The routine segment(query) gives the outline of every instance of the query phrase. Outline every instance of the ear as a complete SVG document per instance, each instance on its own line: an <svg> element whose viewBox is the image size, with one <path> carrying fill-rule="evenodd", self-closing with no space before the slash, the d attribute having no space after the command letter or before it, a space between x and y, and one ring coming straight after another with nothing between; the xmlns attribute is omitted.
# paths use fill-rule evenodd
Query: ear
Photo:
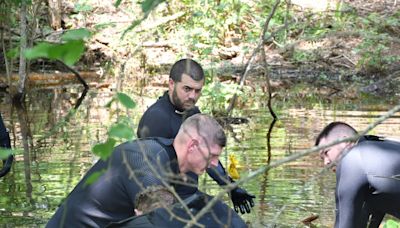
<svg viewBox="0 0 400 228"><path fill-rule="evenodd" d="M193 138L189 140L187 145L188 147L188 153L191 154L195 152L196 148L197 147L199 143L197 139L193 139Z"/></svg>
<svg viewBox="0 0 400 228"><path fill-rule="evenodd" d="M169 81L168 85L169 83L169 90L172 91L174 87L175 82L170 78Z"/></svg>

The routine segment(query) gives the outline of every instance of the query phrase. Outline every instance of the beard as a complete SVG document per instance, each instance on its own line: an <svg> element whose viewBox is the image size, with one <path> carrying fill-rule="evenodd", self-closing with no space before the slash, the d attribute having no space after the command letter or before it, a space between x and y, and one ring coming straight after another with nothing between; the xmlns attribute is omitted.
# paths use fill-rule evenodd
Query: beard
<svg viewBox="0 0 400 228"><path fill-rule="evenodd" d="M178 111L182 112L191 108L195 106L196 101L192 99L186 100L188 101L183 101L180 99L179 98L176 91L176 88L174 88L172 95L172 101L175 107Z"/></svg>

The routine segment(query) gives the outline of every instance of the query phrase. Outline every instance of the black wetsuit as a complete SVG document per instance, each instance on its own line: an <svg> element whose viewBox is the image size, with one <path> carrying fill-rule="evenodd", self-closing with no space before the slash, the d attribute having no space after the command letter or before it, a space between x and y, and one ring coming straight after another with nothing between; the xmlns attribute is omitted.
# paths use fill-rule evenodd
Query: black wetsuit
<svg viewBox="0 0 400 228"><path fill-rule="evenodd" d="M0 147L6 148L10 148L10 140L9 135L6 128L1 115L0 113Z"/></svg>
<svg viewBox="0 0 400 228"><path fill-rule="evenodd" d="M174 138L177 134L186 114L189 116L200 112L200 110L196 107L190 111L190 114L176 110L173 104L171 103L167 92L165 92L163 96L159 98L156 102L147 109L143 115L139 123L137 133L138 138L153 137L157 137ZM177 186L176 191L182 198L186 198L197 191L198 181L198 176L194 173L190 172L186 174L189 176L189 183ZM220 185L226 185L228 182L228 178L221 163L219 163L218 167L211 169L207 169L207 173Z"/></svg>
<svg viewBox="0 0 400 228"><path fill-rule="evenodd" d="M11 148L11 144L9 134L4 124L1 114L0 115L0 148L5 148L9 149ZM3 160L3 166L0 170L0 177L1 177L7 174L11 169L12 164L13 160L13 156L12 154L7 157L7 158Z"/></svg>
<svg viewBox="0 0 400 228"><path fill-rule="evenodd" d="M167 209L161 208L156 209L146 214L139 216L134 216L125 220L109 224L108 228L132 228L136 227L147 228L172 227L176 228L185 227L191 219L189 213L195 217L198 213L213 197L200 192L198 192L185 200L186 205L191 209L188 213L179 202ZM220 227L241 228L246 228L247 226L245 222L240 217L240 216L225 204L218 200L213 206L210 211L201 216L197 222L205 227L216 228ZM195 228L199 226L191 226Z"/></svg>
<svg viewBox="0 0 400 228"><path fill-rule="evenodd" d="M162 185L164 180L169 184L174 183L173 178L177 178L179 171L176 155L171 139L156 138L158 139L137 140L125 143L115 148L114 152L106 161L100 160L93 166L78 184L59 208L50 220L46 227L56 228L63 227L103 227L111 222L119 221L130 217L134 215L135 204L134 206L136 194L144 190L147 186ZM95 172L105 172L94 183L87 185L86 182Z"/></svg>
<svg viewBox="0 0 400 228"><path fill-rule="evenodd" d="M336 186L336 215L335 228L349 228L366 227L370 215L378 219L374 222L377 227L385 214L390 214L400 219L400 143L388 140L381 140L377 137L372 136L368 136L360 139L358 143L347 152L345 152L337 167L336 176L337 181Z"/></svg>

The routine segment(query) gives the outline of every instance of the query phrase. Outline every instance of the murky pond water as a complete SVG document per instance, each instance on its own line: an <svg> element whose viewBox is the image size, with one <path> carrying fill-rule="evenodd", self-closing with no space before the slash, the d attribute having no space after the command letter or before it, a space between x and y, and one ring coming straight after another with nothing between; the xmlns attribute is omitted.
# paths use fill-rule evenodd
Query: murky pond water
<svg viewBox="0 0 400 228"><path fill-rule="evenodd" d="M62 200L72 189L86 171L97 159L91 152L91 146L104 140L107 127L115 120L115 113L104 106L114 94L108 90L96 90L90 91L78 111L68 119L65 118L79 95L79 89L73 88L32 91L29 95L27 105L27 117L33 139L28 144L32 147L29 155L22 153L21 127L15 112L11 110L11 106L7 97L2 97L0 109L6 124L10 129L14 148L18 148L16 159L11 172L5 177L0 179L0 227L40 227L44 226ZM274 103L279 119L275 124L268 144L268 132L272 120L267 108L263 105L240 111L235 111L235 115L249 118L248 124L234 125L228 131L229 141L221 160L226 167L229 154L234 154L240 165L239 173L243 176L265 165L312 147L315 138L321 128L333 120L347 121L360 131L391 107L384 104L379 106L343 105L343 101L336 101L327 105ZM257 196L256 205L252 213L242 217L256 227L304 227L301 220L311 215L319 215L318 219L312 223L318 227L332 227L334 222L334 198L335 176L331 171L324 170L317 154L313 154L274 168L244 184L244 188ZM396 137L400 137L400 115L399 113L374 129L371 133ZM200 188L207 193L216 194L220 189L208 176L202 176ZM143 110L137 110L129 114L136 124ZM230 203L227 196L224 201ZM267 152L270 144L270 154Z"/></svg>

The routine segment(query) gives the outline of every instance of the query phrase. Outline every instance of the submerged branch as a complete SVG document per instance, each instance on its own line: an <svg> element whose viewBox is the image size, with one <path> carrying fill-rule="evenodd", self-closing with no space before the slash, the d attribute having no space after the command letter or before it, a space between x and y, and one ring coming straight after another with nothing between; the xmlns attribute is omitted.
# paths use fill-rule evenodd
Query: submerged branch
<svg viewBox="0 0 400 228"><path fill-rule="evenodd" d="M66 68L74 74L80 83L84 86L84 90L81 95L77 101L77 102L74 107L74 109L76 109L80 106L88 91L89 87L85 80L82 78L78 71L77 71L63 62L64 61L57 60L57 62L64 66Z"/></svg>

